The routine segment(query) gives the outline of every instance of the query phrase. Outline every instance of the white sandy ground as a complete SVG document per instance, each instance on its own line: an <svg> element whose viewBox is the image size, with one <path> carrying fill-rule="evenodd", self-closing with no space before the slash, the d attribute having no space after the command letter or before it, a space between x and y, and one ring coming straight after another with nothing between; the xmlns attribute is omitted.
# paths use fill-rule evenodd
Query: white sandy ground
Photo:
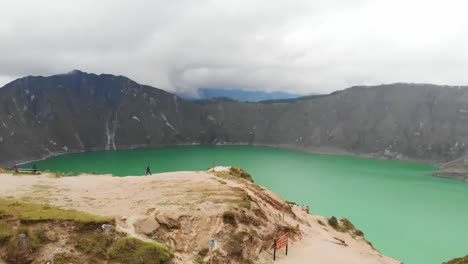
<svg viewBox="0 0 468 264"><path fill-rule="evenodd" d="M229 196L229 186L239 186L238 182L227 180L227 185L220 184L217 178L210 172L181 171L181 172L162 173L151 176L112 177L111 175L83 175L76 177L51 178L47 175L29 176L14 176L10 174L0 174L0 197L38 203L46 203L66 209L74 209L102 216L111 216L122 220L118 225L119 229L129 234L145 240L150 240L144 235L137 233L133 224L141 218L147 216L149 210L156 210L162 212L177 213L183 206L194 207L193 202L201 196L196 190L219 190L219 193L210 192L210 199ZM311 263L328 264L400 264L401 262L382 255L373 249L361 239L354 239L348 234L338 232L327 226L318 225L317 219L326 223L326 219L320 216L308 215L301 211L299 207L294 207L294 212L308 222L300 227L304 235L302 240L290 244L288 257L284 255L284 249L279 250L276 263L281 264L307 264ZM197 210L190 211L194 214L205 214L222 212L229 206L224 204L196 203ZM273 263L271 251L264 251L259 256L257 263ZM190 263L192 259L181 257L177 257L175 263ZM272 197L276 195L265 189ZM343 245L339 240L344 240L347 246ZM217 171L225 168L216 168Z"/></svg>

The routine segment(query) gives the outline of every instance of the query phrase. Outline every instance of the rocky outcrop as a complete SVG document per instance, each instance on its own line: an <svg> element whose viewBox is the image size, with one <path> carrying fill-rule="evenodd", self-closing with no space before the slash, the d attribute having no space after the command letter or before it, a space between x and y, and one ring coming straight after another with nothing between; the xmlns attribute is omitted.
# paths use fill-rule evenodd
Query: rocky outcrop
<svg viewBox="0 0 468 264"><path fill-rule="evenodd" d="M25 77L12 82L0 89L0 165L7 166L17 162L43 158L55 154L94 150L107 150L140 147L153 147L178 144L249 144L281 146L319 152L346 153L397 159L414 159L443 163L459 159L465 155L468 138L468 87L450 87L420 84L395 84L372 87L354 87L328 95L305 97L297 99L248 103L222 99L191 102L159 89L139 84L123 76L97 75L75 71L69 74L46 77ZM467 175L464 168L461 175Z"/></svg>

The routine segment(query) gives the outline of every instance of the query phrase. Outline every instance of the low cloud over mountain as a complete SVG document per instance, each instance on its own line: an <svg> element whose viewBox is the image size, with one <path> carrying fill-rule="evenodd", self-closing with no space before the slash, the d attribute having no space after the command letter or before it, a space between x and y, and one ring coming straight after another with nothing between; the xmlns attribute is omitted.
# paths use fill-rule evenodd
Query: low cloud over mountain
<svg viewBox="0 0 468 264"><path fill-rule="evenodd" d="M5 1L1 4L2 14L0 20L0 86L19 77L27 75L49 75L75 68L91 72L110 72L127 76L140 82L178 93L194 93L200 87L218 87L270 91L284 91L301 94L324 93L355 85L401 82L419 82L454 85L467 84L468 56L468 18L465 13L467 6L465 1L453 0L375 1L365 0L351 1L270 1L265 0L217 1L156 1L138 0L68 1L50 0L46 5L41 1L23 0L19 1Z"/></svg>

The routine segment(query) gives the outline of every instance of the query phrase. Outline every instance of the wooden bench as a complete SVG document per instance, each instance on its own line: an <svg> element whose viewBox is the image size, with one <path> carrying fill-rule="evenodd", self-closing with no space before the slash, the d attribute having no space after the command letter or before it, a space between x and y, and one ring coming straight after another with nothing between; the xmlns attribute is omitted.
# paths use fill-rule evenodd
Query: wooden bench
<svg viewBox="0 0 468 264"><path fill-rule="evenodd" d="M40 170L26 169L18 169L18 173L28 173L37 174L41 174L41 171Z"/></svg>

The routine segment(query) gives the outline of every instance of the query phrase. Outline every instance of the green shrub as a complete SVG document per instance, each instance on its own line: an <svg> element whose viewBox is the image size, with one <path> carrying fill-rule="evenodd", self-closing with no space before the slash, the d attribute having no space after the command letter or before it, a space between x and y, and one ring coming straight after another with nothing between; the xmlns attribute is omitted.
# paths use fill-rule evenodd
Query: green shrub
<svg viewBox="0 0 468 264"><path fill-rule="evenodd" d="M145 242L135 238L129 237L124 237L116 241L108 251L109 257L114 260L124 263L140 264L153 263L155 264L166 263L173 257L173 254L169 248L165 245L155 242Z"/></svg>
<svg viewBox="0 0 468 264"><path fill-rule="evenodd" d="M332 216L332 217L328 219L328 221L329 225L335 228L335 230L338 226L338 221L336 217L334 216Z"/></svg>
<svg viewBox="0 0 468 264"><path fill-rule="evenodd" d="M234 212L228 210L223 213L223 222L226 224L235 224L236 222L236 216Z"/></svg>

